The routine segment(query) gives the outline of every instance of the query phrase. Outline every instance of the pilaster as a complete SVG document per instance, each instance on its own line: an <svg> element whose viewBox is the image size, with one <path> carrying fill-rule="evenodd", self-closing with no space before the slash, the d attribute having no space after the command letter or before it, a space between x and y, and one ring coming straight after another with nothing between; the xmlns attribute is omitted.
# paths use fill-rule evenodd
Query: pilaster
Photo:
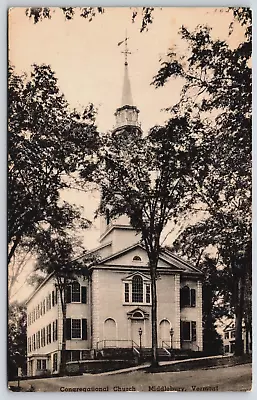
<svg viewBox="0 0 257 400"><path fill-rule="evenodd" d="M197 344L201 352L203 349L203 334L202 315L202 283L199 279L197 282L197 325L196 323L197 329Z"/></svg>
<svg viewBox="0 0 257 400"><path fill-rule="evenodd" d="M181 275L178 274L174 275L174 311L175 315L174 319L174 323L173 330L174 328L173 341L173 348L179 349L180 347L180 276Z"/></svg>

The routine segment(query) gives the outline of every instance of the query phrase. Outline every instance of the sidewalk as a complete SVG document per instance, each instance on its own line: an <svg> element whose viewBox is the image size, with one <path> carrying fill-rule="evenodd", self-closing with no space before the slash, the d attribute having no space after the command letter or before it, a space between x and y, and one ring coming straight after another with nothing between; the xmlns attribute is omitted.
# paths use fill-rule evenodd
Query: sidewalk
<svg viewBox="0 0 257 400"><path fill-rule="evenodd" d="M219 356L215 356L203 357L195 358L180 360L165 361L159 362L159 366L178 364L176 363L181 363L202 360L212 359L216 359L221 358L219 359L229 358L233 356L234 355L217 355ZM147 367L150 367L151 363L146 363L141 365L140 365L123 369L105 372L97 374L94 374L94 376L103 376L114 375L118 374L127 373L144 369ZM92 374L84 373L83 376L88 376L88 375L92 376Z"/></svg>

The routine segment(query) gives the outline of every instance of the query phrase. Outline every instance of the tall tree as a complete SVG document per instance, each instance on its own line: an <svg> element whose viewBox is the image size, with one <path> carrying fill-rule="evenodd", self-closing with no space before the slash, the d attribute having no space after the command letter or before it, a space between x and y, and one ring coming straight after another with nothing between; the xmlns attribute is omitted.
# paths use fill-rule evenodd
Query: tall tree
<svg viewBox="0 0 257 400"><path fill-rule="evenodd" d="M100 185L102 189L102 195L101 212L105 212L106 207L110 209L110 217L114 218L125 213L129 217L133 227L142 234L142 240L148 256L151 281L152 306L151 310L152 330L152 366L157 366L157 299L156 282L158 275L157 267L161 248L160 240L164 228L171 218L174 222L179 219L179 215L194 203L194 196L187 182L195 168L204 163L202 153L198 151L199 142L198 137L204 134L202 123L197 119L193 120L186 114L172 118L165 126L157 126L151 129L148 135L143 137L141 132L133 128L129 128L112 133L107 139L106 150L103 155L104 164L103 173L100 177ZM194 133L198 131L198 136Z"/></svg>
<svg viewBox="0 0 257 400"><path fill-rule="evenodd" d="M181 55L174 49L168 53L167 60L163 62L153 82L158 87L163 85L171 78L183 78L185 83L182 93L181 102L174 108L187 110L192 114L207 115L211 126L209 139L205 137L205 151L208 155L205 174L197 172L192 181L201 195L199 198L204 205L204 210L209 212L210 217L206 223L212 226L212 234L219 239L220 250L224 263L229 266L232 272L234 285L233 293L236 317L236 354L240 354L242 350L242 317L244 312L245 282L250 273L251 211L251 111L252 105L251 98L252 94L251 85L251 10L242 8L232 9L234 16L231 34L238 20L244 29L241 43L234 48L226 41L212 38L211 28L206 26L199 26L192 33L183 26L180 30L181 36L188 45L188 51Z"/></svg>
<svg viewBox="0 0 257 400"><path fill-rule="evenodd" d="M81 249L78 239L66 233L61 232L58 236L55 230L48 229L48 230L39 233L36 238L38 261L36 271L44 272L47 276L51 275L55 282L55 286L58 294L62 312L62 342L61 353L60 372L64 375L66 367L66 347L67 335L66 337L67 293L68 287L79 278L88 279L88 266L95 261L95 258L84 255ZM80 256L76 255L80 252Z"/></svg>
<svg viewBox="0 0 257 400"><path fill-rule="evenodd" d="M73 186L81 166L89 181L95 163L94 156L99 144L99 137L94 121L95 111L91 103L81 115L75 111L70 111L68 104L58 86L57 77L48 65L34 66L29 76L18 76L11 66L9 70L8 91L8 264L12 260L18 247L24 245L33 247L33 239L38 232L46 229L50 226L60 231L71 227L81 218L80 208L61 200L60 192Z"/></svg>
<svg viewBox="0 0 257 400"><path fill-rule="evenodd" d="M8 329L7 352L8 374L8 380L12 379L17 376L18 368L22 368L23 372L27 371L26 370L26 359L27 337L26 335L27 331L27 327L26 310L24 305L17 303L9 304L8 313Z"/></svg>

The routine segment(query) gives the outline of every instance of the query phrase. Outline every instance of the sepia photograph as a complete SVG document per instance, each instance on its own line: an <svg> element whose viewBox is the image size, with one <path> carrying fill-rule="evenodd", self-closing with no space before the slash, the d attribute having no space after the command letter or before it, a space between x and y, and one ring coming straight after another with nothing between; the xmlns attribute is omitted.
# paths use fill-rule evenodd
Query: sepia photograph
<svg viewBox="0 0 257 400"><path fill-rule="evenodd" d="M8 162L7 181L8 197L8 247L7 386L11 392L248 392L252 390L252 12L248 7L13 7L8 10L8 120L7 124Z"/></svg>

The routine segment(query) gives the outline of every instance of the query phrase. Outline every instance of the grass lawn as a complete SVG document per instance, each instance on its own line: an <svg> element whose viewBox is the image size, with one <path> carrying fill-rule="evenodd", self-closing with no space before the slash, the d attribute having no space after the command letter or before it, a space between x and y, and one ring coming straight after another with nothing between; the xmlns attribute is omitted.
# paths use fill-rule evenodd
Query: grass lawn
<svg viewBox="0 0 257 400"><path fill-rule="evenodd" d="M188 371L172 372L147 373L143 371L136 371L129 373L102 376L90 375L31 380L21 381L21 387L26 390L33 384L35 391L50 392L68 392L81 391L85 392L98 391L140 391L152 392L163 391L195 391L247 391L251 390L252 374L252 364L245 364L236 366L216 368L202 369ZM9 385L17 385L17 382L10 382Z"/></svg>

